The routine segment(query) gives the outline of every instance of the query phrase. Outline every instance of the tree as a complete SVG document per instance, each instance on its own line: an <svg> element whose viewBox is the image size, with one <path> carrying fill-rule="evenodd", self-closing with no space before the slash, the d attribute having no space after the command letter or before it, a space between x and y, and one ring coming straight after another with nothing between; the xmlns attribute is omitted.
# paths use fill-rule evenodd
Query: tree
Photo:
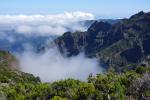
<svg viewBox="0 0 150 100"><path fill-rule="evenodd" d="M142 77L135 80L133 82L130 86L128 92L129 90L130 95L134 95L132 96L137 97L137 95L139 100L140 100L144 98L145 97L144 93L148 91L150 91L150 74L144 74Z"/></svg>

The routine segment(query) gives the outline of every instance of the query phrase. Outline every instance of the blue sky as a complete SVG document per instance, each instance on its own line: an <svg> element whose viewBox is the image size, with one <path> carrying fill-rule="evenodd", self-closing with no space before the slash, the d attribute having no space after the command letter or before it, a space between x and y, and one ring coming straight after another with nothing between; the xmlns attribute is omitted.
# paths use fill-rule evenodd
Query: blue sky
<svg viewBox="0 0 150 100"><path fill-rule="evenodd" d="M49 14L62 13L66 11L70 12L77 11L89 12L92 13L98 17L103 18L118 18L129 17L129 16L142 10L147 12L150 11L150 0L1 0L0 3L0 12L1 16L3 14Z"/></svg>

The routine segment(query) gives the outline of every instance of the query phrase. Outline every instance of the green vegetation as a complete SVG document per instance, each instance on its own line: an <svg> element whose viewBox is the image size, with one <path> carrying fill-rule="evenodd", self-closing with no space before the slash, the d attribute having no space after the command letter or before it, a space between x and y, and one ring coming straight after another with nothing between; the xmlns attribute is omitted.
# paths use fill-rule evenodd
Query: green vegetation
<svg viewBox="0 0 150 100"><path fill-rule="evenodd" d="M111 69L106 73L96 75L96 76L89 75L87 82L79 81L80 80L70 79L62 80L51 83L42 83L38 77L34 77L33 75L21 72L11 68L10 62L11 63L16 60L11 60L15 58L13 57L8 53L4 52L0 52L0 83L0 100L113 100L140 99L138 100L145 99L149 97L150 97L150 68L144 66L138 67L134 70L130 71L126 71L122 73L118 73Z"/></svg>
<svg viewBox="0 0 150 100"><path fill-rule="evenodd" d="M125 100L130 98L134 99L138 99L140 100L142 99L150 96L150 71L148 70L144 70L144 74L138 71L142 68L139 68L135 71L128 71L121 74L110 71L107 73L103 74L99 74L95 76L90 75L87 82L83 82L78 80L70 79L63 80L51 83L42 83L37 81L36 83L35 79L37 78L30 77L30 79L28 76L28 82L26 76L22 76L24 80L19 81L17 80L15 84L13 83L9 83L9 81L2 81L7 78L5 78L0 80L0 98L4 98L12 100ZM2 75L5 76L5 74ZM16 77L18 77L17 74ZM6 79L9 80L9 79L10 78Z"/></svg>
<svg viewBox="0 0 150 100"><path fill-rule="evenodd" d="M27 82L36 83L40 81L38 77L36 79L33 75L24 73L17 70L16 71L16 66L13 65L17 65L17 61L14 56L12 56L9 52L1 51L0 52L0 82L3 83L7 83L14 84L20 82Z"/></svg>

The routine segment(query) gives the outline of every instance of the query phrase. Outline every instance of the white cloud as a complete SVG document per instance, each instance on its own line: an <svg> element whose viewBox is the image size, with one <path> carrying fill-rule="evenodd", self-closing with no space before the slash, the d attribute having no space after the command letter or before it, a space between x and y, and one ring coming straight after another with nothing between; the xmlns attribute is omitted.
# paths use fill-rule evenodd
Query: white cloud
<svg viewBox="0 0 150 100"><path fill-rule="evenodd" d="M10 42L11 43L15 42L16 40L14 36L11 36L4 33L6 32L0 32L0 40L6 40Z"/></svg>
<svg viewBox="0 0 150 100"><path fill-rule="evenodd" d="M25 25L21 25L17 27L16 30L17 33L29 34L30 33L31 34L33 29L32 28L32 27Z"/></svg>
<svg viewBox="0 0 150 100"><path fill-rule="evenodd" d="M85 20L90 20L94 19L94 16L92 14L83 12L66 12L61 14L47 15L28 15L30 16L24 15L0 15L0 28L3 27L8 30L9 29L13 29L17 32L21 34L28 35L37 35L41 36L46 35L61 35L69 29L73 30L74 31L78 30L85 31L86 29L86 28L77 22Z"/></svg>
<svg viewBox="0 0 150 100"><path fill-rule="evenodd" d="M29 51L24 52L24 54L20 55L19 53L18 58L19 60L20 58L20 63L21 69L22 71L34 74L35 76L39 76L43 82L52 82L58 80L66 79L68 78L72 78L79 79L85 81L89 75L91 73L96 74L102 72L102 70L98 63L97 59L92 58L94 59L87 58L83 55L85 54L80 54L77 56L69 58L62 56L56 48L52 48L42 54L37 54L29 50Z"/></svg>
<svg viewBox="0 0 150 100"><path fill-rule="evenodd" d="M19 53L15 55L17 56L20 63L20 67L22 71L30 73L40 77L42 81L46 82L60 80L60 79L73 78L77 79L86 80L89 74L91 73L95 74L100 72L103 70L99 67L97 59L90 59L85 57L83 53L77 56L69 58L62 56L56 48L52 48L45 52L41 54L37 54L33 51L32 43L30 44L21 44L23 45L25 50L23 54ZM20 38L15 37L17 36L24 35L28 37L31 36L42 36L57 35L61 35L65 32L70 30L74 31L78 30L85 31L87 27L85 27L81 24L79 24L80 21L87 20L91 20L95 18L92 14L83 12L77 12L69 13L71 12L66 12L62 14L48 15L29 15L31 16L23 15L0 15L0 39L2 38L6 39L12 43L16 40L18 42ZM52 40L48 39L47 42L51 41Z"/></svg>

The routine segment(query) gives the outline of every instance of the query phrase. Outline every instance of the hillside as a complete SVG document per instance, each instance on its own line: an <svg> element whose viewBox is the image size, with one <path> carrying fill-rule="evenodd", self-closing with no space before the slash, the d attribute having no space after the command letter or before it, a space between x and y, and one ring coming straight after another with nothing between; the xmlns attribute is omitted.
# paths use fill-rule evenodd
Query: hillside
<svg viewBox="0 0 150 100"><path fill-rule="evenodd" d="M111 69L106 73L102 74L98 74L94 77L91 73L87 79L87 82L85 82L73 79L60 80L52 83L41 83L39 78L33 76L33 75L25 73L19 71L13 67L12 67L11 63L16 61L14 57L9 53L5 51L0 51L0 100L117 100L115 99L124 100L148 100L150 96L150 68L145 67L143 66L139 67L134 71L127 71L123 73L119 74L115 72Z"/></svg>
<svg viewBox="0 0 150 100"><path fill-rule="evenodd" d="M122 71L126 69L135 69L135 67L141 65L144 61L148 61L149 63L150 48L150 44L149 46L150 40L150 13L139 12L128 19L123 19L117 23L112 25L106 22L99 22L97 21L93 23L89 29L85 32L77 32L73 33L69 32L64 33L63 35L55 40L55 42L61 52L66 54L68 56L72 56L77 55L81 52L85 52L85 54L89 57L95 57L99 59L99 61L103 67L107 69L108 68L113 67L117 71Z"/></svg>
<svg viewBox="0 0 150 100"><path fill-rule="evenodd" d="M39 79L34 77L33 75L24 73L19 71L18 68L19 70L17 63L18 65L18 63L15 57L8 52L4 51L1 51L0 49L0 84L3 83L5 83L14 84L18 82L23 82L21 81L26 82L36 82L36 84L39 80Z"/></svg>

